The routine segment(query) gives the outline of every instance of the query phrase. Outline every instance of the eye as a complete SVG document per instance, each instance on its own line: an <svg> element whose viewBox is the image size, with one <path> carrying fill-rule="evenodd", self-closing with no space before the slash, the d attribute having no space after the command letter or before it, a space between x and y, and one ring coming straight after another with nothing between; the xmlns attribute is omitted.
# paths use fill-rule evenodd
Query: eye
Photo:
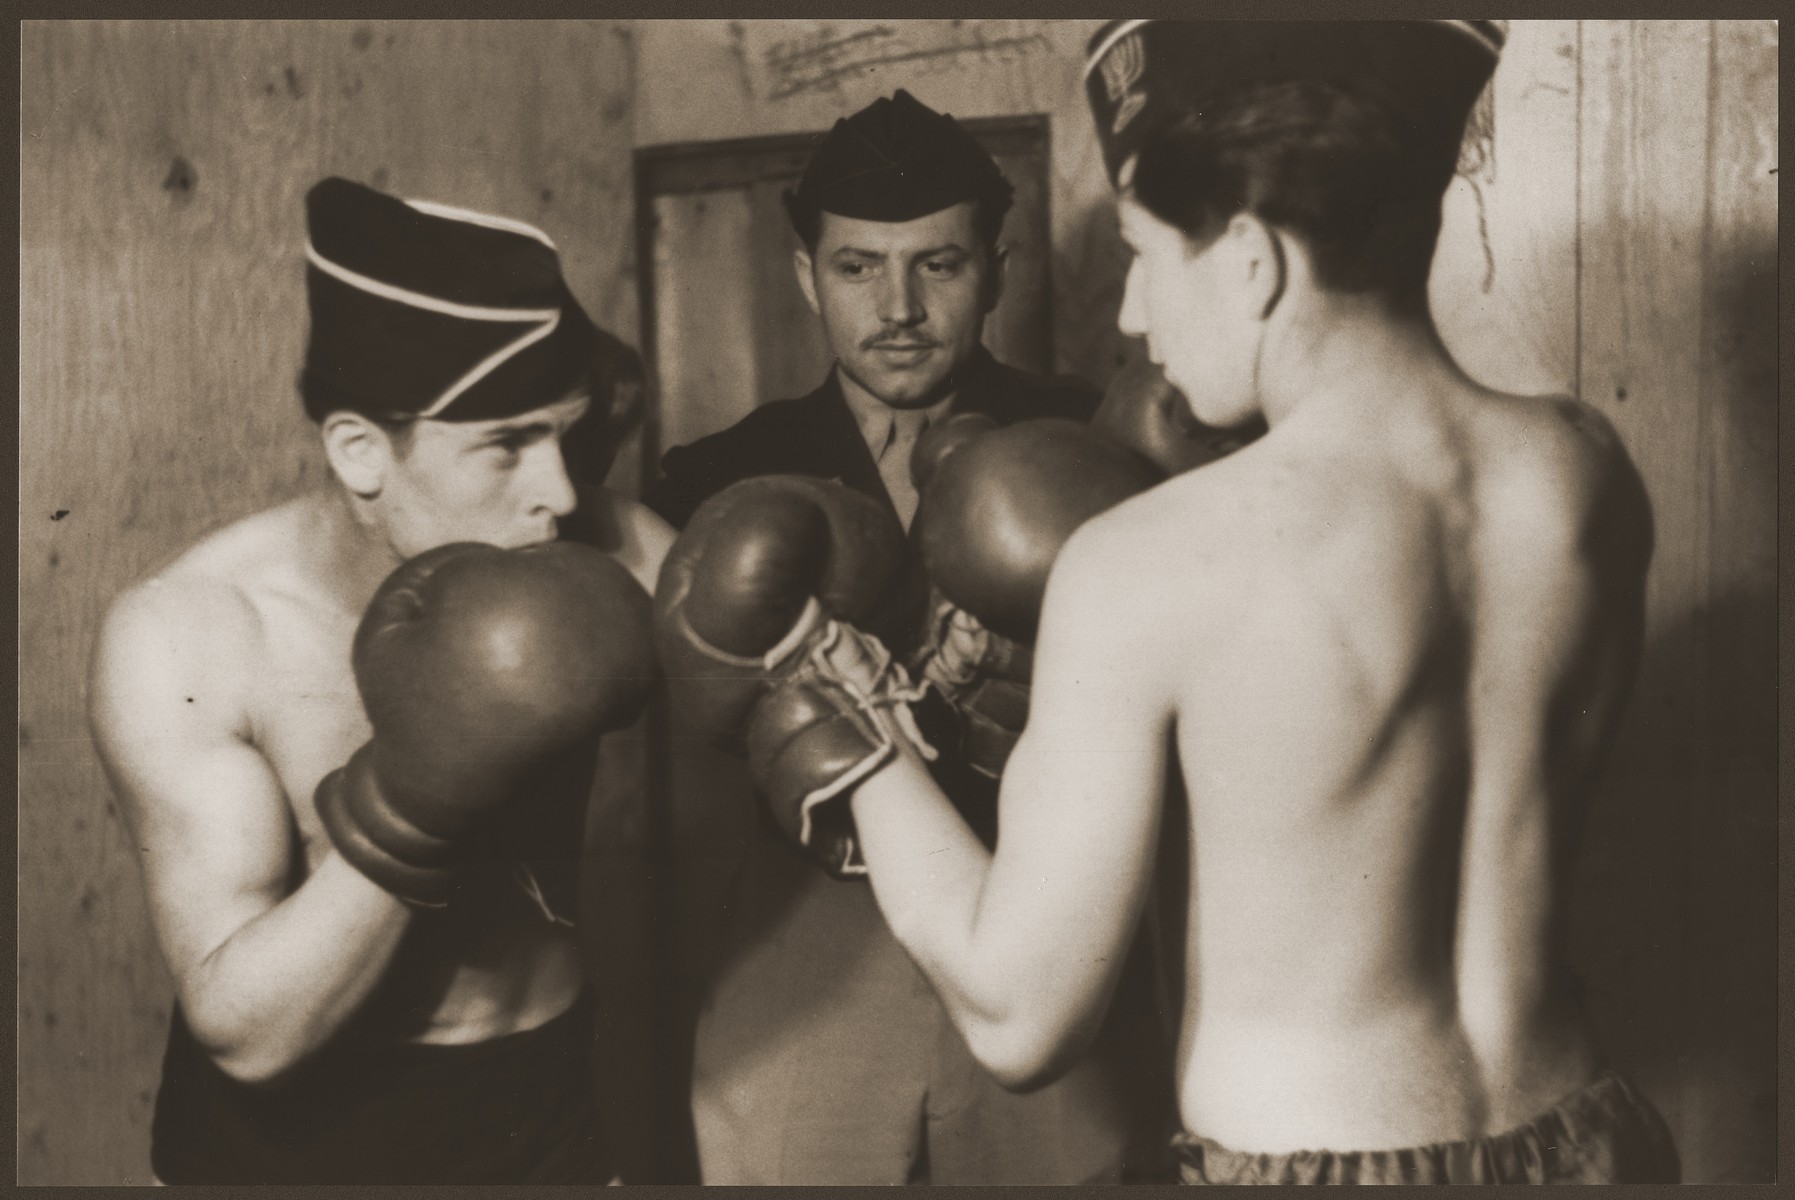
<svg viewBox="0 0 1795 1200"><path fill-rule="evenodd" d="M931 259L924 262L923 268L926 273L939 278L952 278L958 273L961 265L959 261L954 259Z"/></svg>

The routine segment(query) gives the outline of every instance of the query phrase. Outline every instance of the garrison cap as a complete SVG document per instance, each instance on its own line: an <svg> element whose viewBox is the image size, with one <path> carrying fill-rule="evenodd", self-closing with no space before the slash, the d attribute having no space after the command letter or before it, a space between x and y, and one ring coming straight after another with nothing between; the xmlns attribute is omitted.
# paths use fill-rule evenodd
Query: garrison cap
<svg viewBox="0 0 1795 1200"><path fill-rule="evenodd" d="M1325 21L1291 20L1200 21L1151 19L1109 21L1090 39L1085 70L1086 90L1110 180L1120 186L1124 164L1150 138L1185 115L1201 111L1209 97L1246 87L1305 79L1322 80L1374 95L1407 120L1414 135L1430 143L1460 137L1470 110L1495 69L1507 33L1498 21Z"/></svg>
<svg viewBox="0 0 1795 1200"><path fill-rule="evenodd" d="M980 199L1000 217L1011 201L1013 189L988 152L951 117L933 110L900 88L891 98L881 98L851 116L839 119L813 152L796 189L785 193L787 207L800 229L819 212L872 221L901 222L923 217L966 200Z"/></svg>
<svg viewBox="0 0 1795 1200"><path fill-rule="evenodd" d="M539 408L590 382L607 345L565 284L554 244L541 230L519 221L420 200L403 200L340 177L321 181L307 192L307 286L310 328L299 388L308 413L317 421L332 411L347 410L380 416L463 421L499 419Z"/></svg>

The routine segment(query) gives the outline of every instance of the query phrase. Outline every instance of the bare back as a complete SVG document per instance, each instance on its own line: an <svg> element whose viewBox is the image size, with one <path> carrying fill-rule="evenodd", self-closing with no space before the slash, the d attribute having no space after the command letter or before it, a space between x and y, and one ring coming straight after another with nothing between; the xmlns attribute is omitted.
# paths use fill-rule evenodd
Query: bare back
<svg viewBox="0 0 1795 1200"><path fill-rule="evenodd" d="M1127 507L1125 535L1169 573L1162 622L1186 668L1175 735L1191 809L1187 987L1179 1060L1183 1115L1190 1129L1242 1151L1398 1148L1492 1133L1530 1119L1587 1080L1596 1068L1560 956L1562 889L1577 828L1637 662L1651 521L1642 486L1609 428L1574 401L1509 398L1466 387L1376 413L1300 413L1253 448L1165 485Z"/></svg>

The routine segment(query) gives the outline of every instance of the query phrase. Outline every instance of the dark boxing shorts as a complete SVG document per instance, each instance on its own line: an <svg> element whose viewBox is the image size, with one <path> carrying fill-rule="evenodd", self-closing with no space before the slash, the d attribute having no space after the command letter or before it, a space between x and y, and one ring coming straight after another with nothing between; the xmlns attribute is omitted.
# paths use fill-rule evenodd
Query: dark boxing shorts
<svg viewBox="0 0 1795 1200"><path fill-rule="evenodd" d="M1489 1137L1406 1150L1349 1152L1307 1151L1284 1155L1239 1153L1192 1134L1182 1132L1172 1141L1182 1180L1186 1184L1425 1184L1678 1183L1681 1166L1667 1127L1651 1103L1621 1076L1609 1072L1559 1103L1553 1109L1523 1126Z"/></svg>
<svg viewBox="0 0 1795 1200"><path fill-rule="evenodd" d="M383 1044L330 1047L271 1086L246 1085L227 1076L195 1041L178 1008L174 1016L152 1130L152 1163L157 1179L170 1184L269 1183L607 1183L612 1175L594 1112L591 1002L585 997L565 1013L534 1029L467 1045Z"/></svg>

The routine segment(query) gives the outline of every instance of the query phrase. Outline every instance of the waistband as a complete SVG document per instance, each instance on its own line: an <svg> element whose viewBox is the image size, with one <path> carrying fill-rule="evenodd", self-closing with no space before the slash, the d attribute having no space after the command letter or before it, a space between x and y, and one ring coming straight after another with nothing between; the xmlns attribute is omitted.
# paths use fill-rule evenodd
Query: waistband
<svg viewBox="0 0 1795 1200"><path fill-rule="evenodd" d="M1474 1139L1433 1144L1409 1149L1358 1151L1306 1150L1282 1155L1234 1151L1199 1135L1181 1131L1171 1142L1184 1182L1209 1184L1677 1182L1681 1172L1670 1133L1654 1107L1626 1078L1610 1070L1563 1099L1543 1114L1510 1130Z"/></svg>

